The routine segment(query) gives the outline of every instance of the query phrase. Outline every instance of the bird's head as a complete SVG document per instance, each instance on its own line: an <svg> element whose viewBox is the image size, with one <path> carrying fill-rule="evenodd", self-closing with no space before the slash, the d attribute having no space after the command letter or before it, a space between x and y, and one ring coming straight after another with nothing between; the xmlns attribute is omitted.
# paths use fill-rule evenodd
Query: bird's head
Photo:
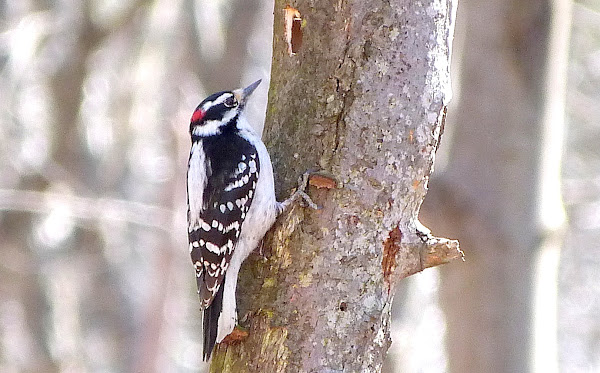
<svg viewBox="0 0 600 373"><path fill-rule="evenodd" d="M224 91L213 94L208 97L199 104L193 113L190 124L190 132L192 136L206 137L220 133L226 126L235 126L235 122L242 112L249 97L262 81L258 80L247 87L238 89L231 91Z"/></svg>

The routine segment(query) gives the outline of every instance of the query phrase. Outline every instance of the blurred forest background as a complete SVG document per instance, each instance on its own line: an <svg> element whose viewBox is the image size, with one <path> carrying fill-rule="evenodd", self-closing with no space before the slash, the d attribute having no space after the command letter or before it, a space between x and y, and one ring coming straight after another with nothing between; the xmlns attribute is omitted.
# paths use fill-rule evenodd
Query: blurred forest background
<svg viewBox="0 0 600 373"><path fill-rule="evenodd" d="M263 124L271 56L273 3L265 0L0 0L0 372L196 372L201 370L200 314L185 235L185 174L189 147L188 122L194 107L209 93L239 87L262 77L263 81L250 106L251 123ZM600 84L600 1L537 1L460 0L456 25L456 46L453 59L455 93L430 190L423 209L423 221L436 233L460 239L467 261L425 271L404 281L395 301L388 372L495 372L532 371L600 372ZM568 47L568 63L555 62L559 72L544 71L553 20L561 16L563 28L556 36ZM550 213L545 208L543 186L561 186L568 223L563 220L560 197L551 192ZM557 170L562 155L562 173L548 183L543 174L545 159L553 159ZM567 104L548 105L553 96ZM556 90L543 83L555 79Z"/></svg>

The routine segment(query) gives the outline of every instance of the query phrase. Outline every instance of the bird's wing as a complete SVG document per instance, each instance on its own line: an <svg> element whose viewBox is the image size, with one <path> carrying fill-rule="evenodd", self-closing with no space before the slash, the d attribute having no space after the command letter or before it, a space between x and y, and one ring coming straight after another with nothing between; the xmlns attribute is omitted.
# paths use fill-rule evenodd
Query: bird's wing
<svg viewBox="0 0 600 373"><path fill-rule="evenodd" d="M189 238L192 260L195 268L199 295L202 309L208 308L211 304L223 282L225 274L239 238L242 224L253 200L258 181L259 169L259 162L256 149L252 146L241 154L237 163L218 167L213 167L211 175L204 194L204 208L200 213L198 223L195 228L189 232Z"/></svg>

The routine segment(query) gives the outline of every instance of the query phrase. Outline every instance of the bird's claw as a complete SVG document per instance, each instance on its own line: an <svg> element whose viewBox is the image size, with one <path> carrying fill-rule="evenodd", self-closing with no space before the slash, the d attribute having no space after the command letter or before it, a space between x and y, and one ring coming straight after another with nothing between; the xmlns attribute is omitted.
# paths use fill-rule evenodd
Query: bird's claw
<svg viewBox="0 0 600 373"><path fill-rule="evenodd" d="M298 178L298 187L290 197L278 205L279 213L281 213L291 206L291 204L299 200L303 201L305 205L304 205L316 210L321 208L315 203L312 200L305 191L308 185L309 178L311 173L307 171Z"/></svg>
<svg viewBox="0 0 600 373"><path fill-rule="evenodd" d="M307 188L310 175L311 174L307 171L298 178L298 189L294 192L292 196L295 200L300 199L309 207L316 210L321 208L315 203L311 199L306 192L306 188Z"/></svg>

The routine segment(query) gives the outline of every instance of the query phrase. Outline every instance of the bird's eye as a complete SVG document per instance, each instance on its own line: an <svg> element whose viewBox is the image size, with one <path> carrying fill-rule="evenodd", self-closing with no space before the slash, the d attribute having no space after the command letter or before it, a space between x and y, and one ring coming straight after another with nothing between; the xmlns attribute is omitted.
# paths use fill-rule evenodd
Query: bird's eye
<svg viewBox="0 0 600 373"><path fill-rule="evenodd" d="M234 98L236 97L230 96L232 97L228 97L224 102L224 105L227 107L234 107L238 105L237 100Z"/></svg>

